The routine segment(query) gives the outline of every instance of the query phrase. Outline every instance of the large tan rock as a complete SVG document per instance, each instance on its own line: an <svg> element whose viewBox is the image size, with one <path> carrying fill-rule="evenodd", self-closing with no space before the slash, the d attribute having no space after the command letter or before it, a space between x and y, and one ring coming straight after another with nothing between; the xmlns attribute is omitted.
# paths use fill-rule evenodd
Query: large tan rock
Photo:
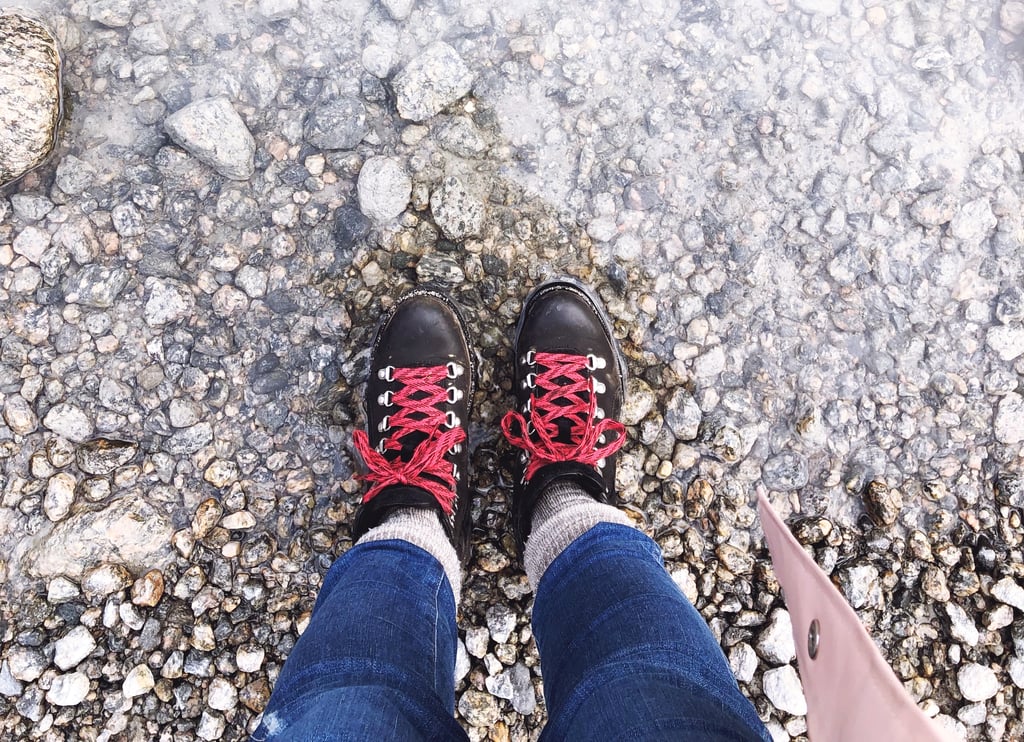
<svg viewBox="0 0 1024 742"><path fill-rule="evenodd" d="M43 162L54 147L62 114L61 60L56 38L38 21L14 13L0 11L0 186L17 179Z"/></svg>

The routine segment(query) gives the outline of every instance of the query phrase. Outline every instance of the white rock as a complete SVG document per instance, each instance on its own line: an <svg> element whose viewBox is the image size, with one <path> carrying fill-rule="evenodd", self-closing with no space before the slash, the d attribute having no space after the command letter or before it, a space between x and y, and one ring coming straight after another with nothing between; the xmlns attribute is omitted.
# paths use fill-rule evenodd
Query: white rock
<svg viewBox="0 0 1024 742"><path fill-rule="evenodd" d="M46 428L63 437L75 443L80 443L89 439L94 431L93 423L83 410L73 404L61 403L52 407L43 419L43 424Z"/></svg>
<svg viewBox="0 0 1024 742"><path fill-rule="evenodd" d="M990 329L985 337L988 345L1003 361L1011 361L1024 354L1024 327L1002 326L997 326Z"/></svg>
<svg viewBox="0 0 1024 742"><path fill-rule="evenodd" d="M363 164L358 177L357 186L360 209L367 216L379 222L389 222L403 212L408 204L411 196L412 182L400 161L394 158L382 157L371 157Z"/></svg>
<svg viewBox="0 0 1024 742"><path fill-rule="evenodd" d="M5 660L0 663L0 694L9 697L16 697L21 695L24 687L22 683L13 676L8 662Z"/></svg>
<svg viewBox="0 0 1024 742"><path fill-rule="evenodd" d="M840 4L839 0L794 0L794 5L800 10L806 13L830 16L838 15L840 12Z"/></svg>
<svg viewBox="0 0 1024 742"><path fill-rule="evenodd" d="M140 664L133 668L125 677L122 687L122 692L125 698L132 698L149 692L154 686L154 678L152 672L148 666L144 664Z"/></svg>
<svg viewBox="0 0 1024 742"><path fill-rule="evenodd" d="M97 644L89 630L84 626L79 625L73 628L63 637L54 643L54 664L59 668L66 671L74 668L94 650Z"/></svg>
<svg viewBox="0 0 1024 742"><path fill-rule="evenodd" d="M174 323L191 316L195 308L195 300L189 288L181 282L170 279L156 278L151 278L146 281L146 286L151 291L143 310L143 316L147 324L152 327L160 327L164 325Z"/></svg>
<svg viewBox="0 0 1024 742"><path fill-rule="evenodd" d="M88 676L81 672L75 672L55 677L46 696L47 702L59 706L75 706L82 702L86 697L89 691L90 683Z"/></svg>
<svg viewBox="0 0 1024 742"><path fill-rule="evenodd" d="M716 345L694 360L694 371L695 375L701 378L710 378L719 375L725 368L726 362L726 358L724 350L722 346Z"/></svg>
<svg viewBox="0 0 1024 742"><path fill-rule="evenodd" d="M981 198L965 203L950 223L950 229L953 236L960 240L973 245L980 243L992 230L996 226L997 222L987 198Z"/></svg>
<svg viewBox="0 0 1024 742"><path fill-rule="evenodd" d="M60 472L49 478L47 485L47 490L44 496L43 503L44 512L49 520L56 522L64 519L68 514L74 501L74 493L77 482L73 476L66 472Z"/></svg>
<svg viewBox="0 0 1024 742"><path fill-rule="evenodd" d="M970 646L976 646L980 637L979 631L973 619L969 616L965 610L955 603L949 602L945 604L945 609L950 619L951 627L951 634L953 638Z"/></svg>
<svg viewBox="0 0 1024 742"><path fill-rule="evenodd" d="M993 425L996 440L1005 444L1014 444L1024 441L1024 397L1015 392L1010 392L1003 397L998 406Z"/></svg>
<svg viewBox="0 0 1024 742"><path fill-rule="evenodd" d="M238 696L237 689L228 681L219 677L213 679L210 683L208 693L207 702L210 708L221 711L227 711L233 709L237 704Z"/></svg>
<svg viewBox="0 0 1024 742"><path fill-rule="evenodd" d="M992 586L991 591L992 596L1003 603L1011 606L1024 613L1024 588L1011 577L1007 576L1000 580Z"/></svg>
<svg viewBox="0 0 1024 742"><path fill-rule="evenodd" d="M758 639L757 648L760 654L769 662L776 665L788 664L796 658L796 652L790 615L786 609L777 609L772 615L769 623Z"/></svg>
<svg viewBox="0 0 1024 742"><path fill-rule="evenodd" d="M758 659L754 650L750 645L741 642L733 646L730 650L728 659L731 670L738 681L744 683L749 683L753 678L758 665Z"/></svg>
<svg viewBox="0 0 1024 742"><path fill-rule="evenodd" d="M8 394L4 404L3 415L6 423L16 435L26 435L35 431L38 426L38 419L30 405L19 393Z"/></svg>
<svg viewBox="0 0 1024 742"><path fill-rule="evenodd" d="M481 658L486 654L489 640L489 633L487 629L483 627L469 628L466 633L465 645L469 654L474 657Z"/></svg>
<svg viewBox="0 0 1024 742"><path fill-rule="evenodd" d="M220 739L224 732L226 724L224 719L220 715L214 714L204 711L196 728L196 734L200 739L207 740L215 740Z"/></svg>
<svg viewBox="0 0 1024 742"><path fill-rule="evenodd" d="M7 660L10 671L14 678L20 681L31 682L37 679L46 668L48 663L40 651L26 647L17 646L8 651Z"/></svg>
<svg viewBox="0 0 1024 742"><path fill-rule="evenodd" d="M63 576L58 576L48 583L47 601L53 604L58 604L72 600L80 595L80 591L78 587L75 583Z"/></svg>
<svg viewBox="0 0 1024 742"><path fill-rule="evenodd" d="M373 75L379 78L386 78L390 73L394 65L394 55L391 49L375 44L370 44L364 48L361 57L364 68Z"/></svg>
<svg viewBox="0 0 1024 742"><path fill-rule="evenodd" d="M1024 659L1014 656L1008 661L1007 666L1008 672L1013 683L1019 688L1024 689Z"/></svg>
<svg viewBox="0 0 1024 742"><path fill-rule="evenodd" d="M774 706L781 711L800 716L805 715L807 711L806 701L798 674L791 664L781 667L766 671L763 676L763 687L765 694Z"/></svg>
<svg viewBox="0 0 1024 742"><path fill-rule="evenodd" d="M957 683L963 697L969 701L975 702L987 700L995 695L999 690L999 682L994 672L988 667L975 663L970 663L961 667L957 675Z"/></svg>
<svg viewBox="0 0 1024 742"><path fill-rule="evenodd" d="M172 139L196 158L209 165L225 177L238 180L247 180L254 174L255 142L246 125L225 96L194 101L165 118L164 128Z"/></svg>
<svg viewBox="0 0 1024 742"><path fill-rule="evenodd" d="M127 569L118 564L106 563L85 572L82 579L82 591L88 597L104 597L130 586L133 579Z"/></svg>
<svg viewBox="0 0 1024 742"><path fill-rule="evenodd" d="M299 0L260 0L258 6L259 14L269 21L277 21L289 18L296 14L300 8Z"/></svg>
<svg viewBox="0 0 1024 742"><path fill-rule="evenodd" d="M254 527L257 522L255 517L250 511L239 511L230 514L224 517L221 523L222 527L228 530L246 530Z"/></svg>
<svg viewBox="0 0 1024 742"><path fill-rule="evenodd" d="M399 21L407 19L411 13L415 0L381 0L382 4L394 20Z"/></svg>
<svg viewBox="0 0 1024 742"><path fill-rule="evenodd" d="M418 122L426 120L470 92L475 77L454 48L444 42L436 41L408 64L394 79L393 83L398 111L402 118Z"/></svg>
<svg viewBox="0 0 1024 742"><path fill-rule="evenodd" d="M50 234L44 230L33 226L29 226L22 230L14 240L12 246L15 253L24 257L34 264L38 264L50 243Z"/></svg>
<svg viewBox="0 0 1024 742"><path fill-rule="evenodd" d="M237 649L235 659L238 669L243 672L257 672L262 666L265 659L265 650L261 646L251 644L241 646Z"/></svg>
<svg viewBox="0 0 1024 742"><path fill-rule="evenodd" d="M471 661L464 642L460 639L457 643L457 651L455 669L455 683L458 684L461 680L467 676L471 668Z"/></svg>

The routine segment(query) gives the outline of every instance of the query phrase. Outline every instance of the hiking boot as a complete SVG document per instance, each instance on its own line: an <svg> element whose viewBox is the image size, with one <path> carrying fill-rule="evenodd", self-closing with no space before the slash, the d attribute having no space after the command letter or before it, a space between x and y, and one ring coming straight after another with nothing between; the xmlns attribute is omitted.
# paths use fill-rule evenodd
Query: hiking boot
<svg viewBox="0 0 1024 742"><path fill-rule="evenodd" d="M354 540L381 523L390 512L402 508L434 509L464 564L468 557L471 526L469 514L468 475L469 456L467 430L474 387L475 369L465 324L456 305L446 296L430 289L417 289L403 296L384 318L374 340L365 399L367 431L355 430L352 439L367 472L361 478L369 485L353 523Z"/></svg>
<svg viewBox="0 0 1024 742"><path fill-rule="evenodd" d="M510 524L521 553L530 532L533 509L544 490L555 481L564 478L579 486L601 503L615 504L615 454L625 441L625 427L617 421L623 402L626 371L624 359L613 336L610 321L595 294L574 279L556 279L535 287L524 303L514 339L514 388L517 410L506 413L501 426L507 440L520 450L516 465Z"/></svg>

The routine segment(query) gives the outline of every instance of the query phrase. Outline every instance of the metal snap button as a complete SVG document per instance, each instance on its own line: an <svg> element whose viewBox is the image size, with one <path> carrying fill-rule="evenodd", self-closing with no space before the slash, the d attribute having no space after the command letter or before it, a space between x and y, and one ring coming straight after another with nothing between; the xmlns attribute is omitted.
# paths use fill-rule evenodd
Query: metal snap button
<svg viewBox="0 0 1024 742"><path fill-rule="evenodd" d="M820 626L818 620L814 619L811 623L808 633L807 641L808 653L811 659L815 659L818 653L820 638Z"/></svg>

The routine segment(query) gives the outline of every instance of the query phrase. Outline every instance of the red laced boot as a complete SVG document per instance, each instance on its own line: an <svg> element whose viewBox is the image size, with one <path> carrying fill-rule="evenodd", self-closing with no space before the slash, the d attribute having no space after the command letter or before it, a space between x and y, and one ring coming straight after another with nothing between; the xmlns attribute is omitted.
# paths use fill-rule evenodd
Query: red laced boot
<svg viewBox="0 0 1024 742"><path fill-rule="evenodd" d="M464 321L454 303L441 293L420 288L403 296L383 320L373 345L365 401L368 432L355 431L352 438L367 472L361 477L368 485L353 524L354 540L381 523L391 511L401 508L426 508L436 510L462 561L468 557L471 523L469 518L467 429L474 387L475 370Z"/></svg>
<svg viewBox="0 0 1024 742"><path fill-rule="evenodd" d="M514 344L515 361L514 392L518 409L507 413L501 423L507 441L519 449L510 523L521 553L530 531L533 509L544 490L557 479L568 478L600 502L614 504L616 453L625 441L625 427L616 419L621 411L626 374L625 363L612 333L611 324L598 299L585 287L571 279L561 279L541 284L527 297L519 319Z"/></svg>

